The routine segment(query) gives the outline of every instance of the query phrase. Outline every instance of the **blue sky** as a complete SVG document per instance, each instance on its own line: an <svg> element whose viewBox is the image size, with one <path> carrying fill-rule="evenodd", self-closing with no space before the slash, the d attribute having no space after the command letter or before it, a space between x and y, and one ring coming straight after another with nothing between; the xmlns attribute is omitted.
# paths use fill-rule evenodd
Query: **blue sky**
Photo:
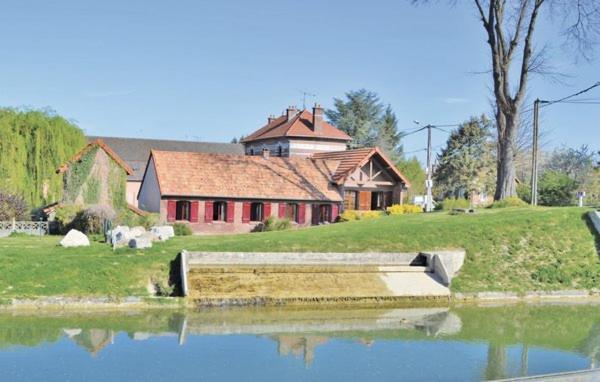
<svg viewBox="0 0 600 382"><path fill-rule="evenodd" d="M400 130L413 128L412 120L441 124L461 122L472 115L490 112L490 75L476 73L488 70L488 52L483 32L470 2L462 1L450 8L442 1L435 5L413 7L406 1L330 1L304 0L240 1L76 0L5 0L0 15L0 106L50 107L65 117L75 120L88 134L216 141L229 141L232 137L250 133L264 124L268 115L282 112L290 103L302 107L302 90L316 94L316 100L327 108L348 90L364 88L377 92L383 101L391 104L398 117ZM587 144L600 148L600 105L556 105L542 111L542 129L547 132L548 147ZM551 40L550 55L555 68L569 75L562 84L538 77L531 82L530 97L558 98L600 81L599 62L577 62L559 45L556 30L545 20L537 36L538 45ZM415 134L404 140L406 152L425 147L425 134ZM439 145L447 139L443 132L434 134L434 145ZM600 98L600 87L586 97Z"/></svg>

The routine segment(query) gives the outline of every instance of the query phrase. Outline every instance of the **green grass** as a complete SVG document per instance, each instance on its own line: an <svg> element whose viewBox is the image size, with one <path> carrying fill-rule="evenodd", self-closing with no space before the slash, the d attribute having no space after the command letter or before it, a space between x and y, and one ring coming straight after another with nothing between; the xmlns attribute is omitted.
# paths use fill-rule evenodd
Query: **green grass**
<svg viewBox="0 0 600 382"><path fill-rule="evenodd" d="M246 234L242 235L199 237L195 236L177 237L165 243L156 243L152 249L144 251L121 249L114 252L105 244L95 242L88 248L75 248L65 249L58 246L59 237L12 237L0 239L0 298L60 295L76 296L107 295L112 296L147 295L146 286L150 278L167 280L170 263L183 248L189 251L307 251L340 252L378 251L382 252L458 248L466 248L467 258L459 276L453 280L452 289L459 292L587 289L600 287L600 260L596 247L596 238L589 227L585 215L587 210L576 208L507 208L479 211L472 215L450 215L446 213L388 216L377 219L343 223L300 230Z"/></svg>

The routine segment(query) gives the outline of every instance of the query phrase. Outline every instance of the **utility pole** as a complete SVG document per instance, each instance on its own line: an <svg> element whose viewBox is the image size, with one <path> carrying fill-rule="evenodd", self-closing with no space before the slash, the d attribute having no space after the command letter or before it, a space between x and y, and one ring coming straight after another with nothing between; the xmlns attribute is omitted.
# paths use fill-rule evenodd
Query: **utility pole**
<svg viewBox="0 0 600 382"><path fill-rule="evenodd" d="M427 157L427 166L426 173L427 177L426 182L426 212L430 212L433 210L432 191L432 132L431 130L433 126L428 124L426 127L428 131Z"/></svg>
<svg viewBox="0 0 600 382"><path fill-rule="evenodd" d="M532 161L531 191L531 205L536 206L538 203L538 191L537 193L538 185L538 149L539 127L539 108L540 102L539 98L534 101L533 129Z"/></svg>

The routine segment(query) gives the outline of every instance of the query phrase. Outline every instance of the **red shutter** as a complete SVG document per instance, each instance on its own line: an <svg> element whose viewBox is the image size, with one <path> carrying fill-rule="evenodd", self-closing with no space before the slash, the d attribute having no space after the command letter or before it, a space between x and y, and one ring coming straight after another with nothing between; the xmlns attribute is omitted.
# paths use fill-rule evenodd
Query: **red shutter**
<svg viewBox="0 0 600 382"><path fill-rule="evenodd" d="M265 220L271 216L271 203L269 202L265 202L264 205L264 213L263 220Z"/></svg>
<svg viewBox="0 0 600 382"><path fill-rule="evenodd" d="M305 222L306 204L304 203L300 203L298 206L298 224L304 224Z"/></svg>
<svg viewBox="0 0 600 382"><path fill-rule="evenodd" d="M248 223L250 222L251 212L251 203L249 202L245 202L244 201L243 206L242 223Z"/></svg>
<svg viewBox="0 0 600 382"><path fill-rule="evenodd" d="M206 223L211 223L213 220L213 201L205 201L205 219L204 219Z"/></svg>
<svg viewBox="0 0 600 382"><path fill-rule="evenodd" d="M279 205L278 217L281 218L285 218L286 216L286 203L280 202Z"/></svg>
<svg viewBox="0 0 600 382"><path fill-rule="evenodd" d="M199 205L198 201L192 201L190 207L190 222L194 223L198 223L198 215Z"/></svg>
<svg viewBox="0 0 600 382"><path fill-rule="evenodd" d="M172 200L168 200L170 201L167 201L167 221L170 222L174 222L176 219L176 201Z"/></svg>
<svg viewBox="0 0 600 382"><path fill-rule="evenodd" d="M235 202L233 201L227 201L227 213L226 220L228 223L232 223L234 220L234 214Z"/></svg>
<svg viewBox="0 0 600 382"><path fill-rule="evenodd" d="M331 207L331 222L335 222L339 214L339 205L337 204L332 204Z"/></svg>

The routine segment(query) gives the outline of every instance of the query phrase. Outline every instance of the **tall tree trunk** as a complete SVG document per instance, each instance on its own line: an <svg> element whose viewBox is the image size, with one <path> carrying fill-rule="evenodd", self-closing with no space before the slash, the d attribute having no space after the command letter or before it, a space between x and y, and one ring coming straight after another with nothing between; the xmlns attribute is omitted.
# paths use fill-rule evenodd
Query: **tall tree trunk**
<svg viewBox="0 0 600 382"><path fill-rule="evenodd" d="M496 189L494 199L499 200L516 195L516 189L515 148L515 138L519 123L518 112L511 111L509 116L502 112L497 113L498 135L497 176Z"/></svg>

